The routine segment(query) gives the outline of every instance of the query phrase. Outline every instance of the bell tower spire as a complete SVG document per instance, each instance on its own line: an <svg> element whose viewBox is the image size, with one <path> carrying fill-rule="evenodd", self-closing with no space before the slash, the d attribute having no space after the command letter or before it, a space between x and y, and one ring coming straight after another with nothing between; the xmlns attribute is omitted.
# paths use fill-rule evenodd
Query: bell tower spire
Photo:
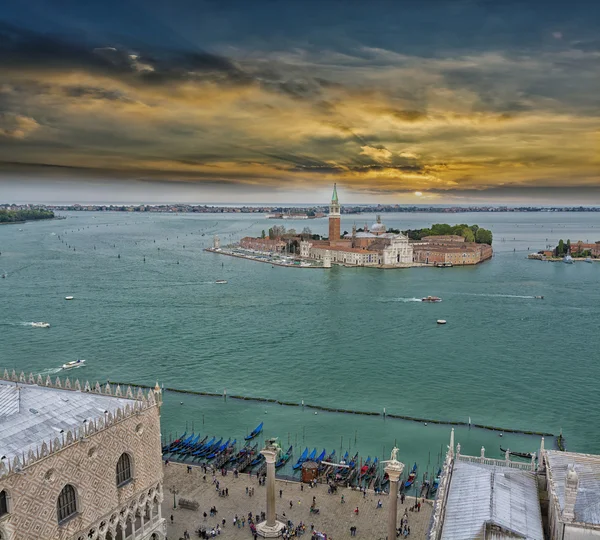
<svg viewBox="0 0 600 540"><path fill-rule="evenodd" d="M329 240L330 244L340 240L340 207L338 199L337 191L337 187L334 182L332 197L329 209Z"/></svg>

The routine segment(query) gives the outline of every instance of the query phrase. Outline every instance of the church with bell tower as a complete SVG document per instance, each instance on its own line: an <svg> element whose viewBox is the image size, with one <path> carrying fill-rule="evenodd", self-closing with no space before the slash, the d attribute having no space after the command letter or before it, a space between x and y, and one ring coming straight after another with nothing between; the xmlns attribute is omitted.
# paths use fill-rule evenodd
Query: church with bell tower
<svg viewBox="0 0 600 540"><path fill-rule="evenodd" d="M300 245L300 256L304 258L322 261L325 267L329 267L332 263L353 266L404 267L413 266L413 249L406 235L388 232L378 215L377 220L370 228L366 225L364 231L357 231L355 225L352 229L352 233L341 237L341 214L337 191L337 185L334 183L332 196L329 208L329 240L301 240Z"/></svg>

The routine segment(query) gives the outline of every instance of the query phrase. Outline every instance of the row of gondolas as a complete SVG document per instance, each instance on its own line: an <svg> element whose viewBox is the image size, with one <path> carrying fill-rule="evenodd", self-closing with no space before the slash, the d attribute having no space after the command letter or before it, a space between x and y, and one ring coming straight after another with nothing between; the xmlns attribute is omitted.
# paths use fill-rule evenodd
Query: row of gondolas
<svg viewBox="0 0 600 540"><path fill-rule="evenodd" d="M228 439L225 443L222 438L218 440L214 436L210 440L207 436L202 439L200 435L184 433L181 437L162 447L164 459L179 461L184 463L210 465L217 469L228 468L242 472L254 469L259 473L266 468L264 457L258 450L258 444L252 441L264 430L261 422L244 440L244 446L236 451L237 440ZM292 474L302 469L304 463L312 463L316 465L318 478L327 482L331 485L357 487L365 489L372 489L377 492L389 491L389 478L378 458L362 460L357 453L351 457L347 451L339 460L335 450L328 454L324 448L318 456L316 448L311 451L306 447L291 468ZM438 488L441 470L435 474L424 473L421 481L419 495L425 497L434 496ZM418 468L416 462L399 485L401 492L417 489L417 480ZM294 447L290 446L286 451L281 450L275 465L276 469L281 469L292 460Z"/></svg>

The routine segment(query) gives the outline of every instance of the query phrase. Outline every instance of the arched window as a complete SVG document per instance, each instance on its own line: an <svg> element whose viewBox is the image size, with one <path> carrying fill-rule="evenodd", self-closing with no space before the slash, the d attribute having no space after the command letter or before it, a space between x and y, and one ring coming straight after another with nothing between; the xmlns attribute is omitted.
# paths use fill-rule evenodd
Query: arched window
<svg viewBox="0 0 600 540"><path fill-rule="evenodd" d="M76 495L74 487L69 484L65 485L60 494L57 501L57 515L59 523L67 519L77 513Z"/></svg>
<svg viewBox="0 0 600 540"><path fill-rule="evenodd" d="M131 470L131 461L129 456L127 453L123 453L120 457L117 464L116 473L116 478L117 486L119 487L125 484L130 481L132 477Z"/></svg>
<svg viewBox="0 0 600 540"><path fill-rule="evenodd" d="M0 491L0 517L3 516L8 513L8 498L7 494L5 490Z"/></svg>

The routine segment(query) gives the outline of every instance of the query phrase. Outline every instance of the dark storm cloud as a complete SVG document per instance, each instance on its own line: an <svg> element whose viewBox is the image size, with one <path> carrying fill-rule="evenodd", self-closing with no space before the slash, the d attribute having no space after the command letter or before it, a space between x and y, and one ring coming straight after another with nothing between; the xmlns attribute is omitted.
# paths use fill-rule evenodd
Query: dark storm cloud
<svg viewBox="0 0 600 540"><path fill-rule="evenodd" d="M79 85L74 86L68 86L63 88L64 93L69 97L79 98L80 97L113 101L126 101L127 97L121 92L117 90L108 90L103 88Z"/></svg>
<svg viewBox="0 0 600 540"><path fill-rule="evenodd" d="M133 79L139 83L160 84L186 80L206 79L235 84L250 84L254 79L238 67L230 60L224 57L206 52L170 51L159 54L140 54L133 50L115 46L103 46L99 44L73 42L59 36L39 33L0 22L0 69L13 69L21 71L46 71L68 69L81 69L91 73L129 80Z"/></svg>

